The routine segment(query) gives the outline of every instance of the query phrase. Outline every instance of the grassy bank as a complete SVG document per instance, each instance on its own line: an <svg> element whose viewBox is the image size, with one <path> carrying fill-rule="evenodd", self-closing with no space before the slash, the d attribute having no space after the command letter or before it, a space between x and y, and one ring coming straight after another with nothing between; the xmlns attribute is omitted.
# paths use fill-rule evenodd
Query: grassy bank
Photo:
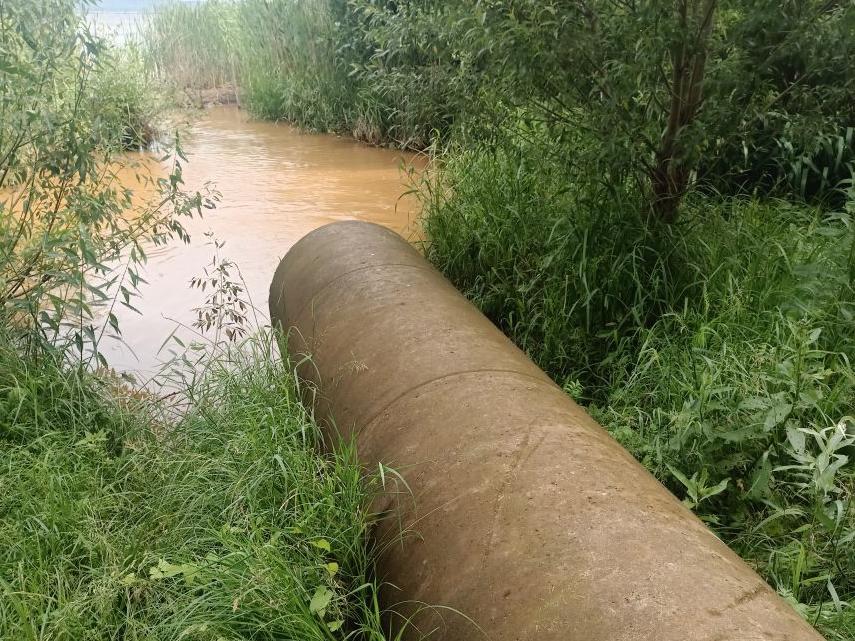
<svg viewBox="0 0 855 641"><path fill-rule="evenodd" d="M406 19L388 21L385 9L370 2L345 3L316 0L305 2L251 0L241 1L212 0L200 3L174 2L158 8L143 31L149 61L162 80L185 92L234 83L240 86L241 104L260 118L289 121L307 129L345 134L370 143L417 149L426 148L436 136L448 133L455 119L450 101L461 107L471 98L444 62L453 49L443 34L433 30L442 40L426 41L420 29L430 28L431 10L414 10L405 4ZM388 55L403 63L392 68L376 57L377 47L389 45Z"/></svg>
<svg viewBox="0 0 855 641"><path fill-rule="evenodd" d="M103 163L152 138L149 81L194 90L226 83L242 86L244 103L257 115L384 144L432 149L438 161L422 187L427 255L450 279L831 640L855 638L855 419L855 258L853 6L827 2L496 2L488 3L254 0L171 5L153 16L143 53L118 54L87 34L71 0L0 4L3 58L0 132L0 301L4 324L16 331L0 348L1 455L0 633L11 638L95 638L105 629L122 638L381 637L365 539L367 493L349 454L319 455L315 427L298 401L287 366L270 364L268 342L208 363L200 380L180 389L193 411L171 422L156 401L117 398L114 388L94 377L100 336L121 331L106 311L114 304L131 305L146 247L185 236L179 220L212 203L206 194L183 191L180 147L152 202L138 210ZM68 339L60 358L49 346Z"/></svg>
<svg viewBox="0 0 855 641"><path fill-rule="evenodd" d="M272 359L270 337L259 337L230 351L227 360L212 360L184 395L193 408L178 420L166 416L156 400L135 394L122 395L103 381L62 364L52 355L27 360L5 342L0 350L0 396L3 400L0 447L0 637L7 639L282 639L335 639L353 631L360 638L383 638L376 613L370 607L375 586L365 581L372 562L365 541L368 493L359 468L346 448L333 455L320 454L318 429L297 398L294 380L287 366Z"/></svg>
<svg viewBox="0 0 855 641"><path fill-rule="evenodd" d="M422 187L427 255L449 278L652 471L767 578L803 615L833 640L855 637L855 448L855 330L855 194L855 79L851 45L855 16L851 4L814 2L574 2L561 0L488 3L248 0L167 7L156 18L149 40L165 71L185 56L169 44L189 41L193 23L210 25L226 43L205 65L234 69L247 106L258 115L375 142L430 149L438 161ZM185 77L203 79L216 75L204 65Z"/></svg>
<svg viewBox="0 0 855 641"><path fill-rule="evenodd" d="M855 553L854 467L855 345L852 316L855 305L852 270L855 243L850 212L828 211L774 200L690 198L678 227L651 226L640 215L639 195L625 192L619 201L610 194L597 198L542 154L543 146L522 143L514 148L461 150L446 162L441 183L430 186L425 223L430 258L474 302L639 459L831 639L849 639L855 632Z"/></svg>
<svg viewBox="0 0 855 641"><path fill-rule="evenodd" d="M347 134L369 142L423 149L434 143L491 139L522 116L547 127L577 161L611 181L630 174L655 194L658 209L675 208L690 185L725 194L760 191L842 204L839 187L850 175L855 152L851 35L855 30L855 11L847 4L813 1L798 3L687 0L676 3L644 2L622 7L597 0L583 5L569 0L475 3L429 1L380 3L370 0L209 0L199 3L175 2L161 6L144 28L147 56L161 79L182 88L206 88L235 83L242 88L243 104L262 118L291 121L305 128ZM579 132L588 134L579 146Z"/></svg>
<svg viewBox="0 0 855 641"><path fill-rule="evenodd" d="M290 366L277 358L271 335L262 331L237 344L214 343L203 358L196 348L164 391L135 391L111 375L100 347L104 337L122 338L116 308L134 308L146 253L154 246L188 239L181 220L214 205L214 193L188 191L182 181L182 148L157 128L163 102L150 67L137 48L117 49L88 32L76 0L25 0L0 5L0 258L0 640L199 639L384 639L372 576L372 551L366 538L373 485L363 475L346 445L323 454L317 425L300 401ZM215 278L201 312L216 336L245 336L243 322L231 283ZM147 145L156 135L160 139L165 178L152 178L125 151ZM138 176L141 194L130 193L121 173Z"/></svg>

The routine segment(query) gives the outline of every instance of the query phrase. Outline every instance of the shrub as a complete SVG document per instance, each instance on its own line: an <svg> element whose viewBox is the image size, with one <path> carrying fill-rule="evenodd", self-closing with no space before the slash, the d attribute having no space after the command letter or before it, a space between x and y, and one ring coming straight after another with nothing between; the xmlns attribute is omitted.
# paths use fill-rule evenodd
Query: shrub
<svg viewBox="0 0 855 641"><path fill-rule="evenodd" d="M151 185L153 196L137 207L118 177L122 167L133 168L133 160L121 153L127 144L146 135L153 100L147 96L147 84L132 73L114 74L116 63L140 64L131 50L118 58L86 30L74 0L27 1L0 4L0 40L4 47L4 61L0 73L0 112L6 115L0 122L0 322L22 328L30 344L68 340L76 346L80 360L100 358L96 345L105 331L118 332L112 305L129 305L139 280L138 267L145 259L145 243L158 244L173 236L186 238L179 219L212 204L206 192L187 193L182 188L180 147L163 158L173 162L169 177L153 180L140 169L140 180Z"/></svg>
<svg viewBox="0 0 855 641"><path fill-rule="evenodd" d="M106 48L99 56L93 70L87 98L86 117L91 118L93 135L101 148L105 147L132 150L146 149L157 141L160 133L158 129L166 110L166 101L163 96L164 92L150 73L137 45L128 43L119 48Z"/></svg>

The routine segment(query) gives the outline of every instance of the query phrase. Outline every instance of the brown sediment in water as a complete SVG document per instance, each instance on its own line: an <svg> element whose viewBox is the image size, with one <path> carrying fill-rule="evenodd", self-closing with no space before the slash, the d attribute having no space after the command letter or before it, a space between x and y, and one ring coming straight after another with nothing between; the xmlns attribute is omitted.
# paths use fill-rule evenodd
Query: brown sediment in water
<svg viewBox="0 0 855 641"><path fill-rule="evenodd" d="M240 89L230 84L220 86L204 88L185 87L181 92L181 96L187 106L200 109L214 107L234 105L240 105Z"/></svg>
<svg viewBox="0 0 855 641"><path fill-rule="evenodd" d="M204 294L189 288L189 280L208 267L214 252L206 233L226 243L220 253L238 265L249 296L257 308L265 310L270 269L294 243L311 230L335 220L355 219L376 222L410 238L418 238L418 201L413 195L401 196L410 188L407 171L421 172L424 160L412 154L372 147L339 136L305 133L287 125L253 120L247 113L233 106L208 108L193 125L182 143L188 159L182 170L186 189L200 190L209 180L221 194L220 204L202 218L184 221L193 241L188 246L177 241L165 246L148 248L149 258L140 299L134 303L142 314L119 308L119 319L127 345L105 346L109 362L119 370L151 372L166 355L157 353L178 322L189 326L196 317L192 310L203 302ZM180 331L184 339L192 338L192 331ZM258 320L263 323L267 313L261 312Z"/></svg>

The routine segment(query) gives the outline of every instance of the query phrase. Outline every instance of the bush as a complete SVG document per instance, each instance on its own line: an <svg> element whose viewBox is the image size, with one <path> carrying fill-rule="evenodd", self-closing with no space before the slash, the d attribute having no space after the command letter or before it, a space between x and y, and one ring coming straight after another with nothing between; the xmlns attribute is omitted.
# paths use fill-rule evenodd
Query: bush
<svg viewBox="0 0 855 641"><path fill-rule="evenodd" d="M146 149L159 138L159 126L163 119L167 106L163 91L150 73L138 47L130 43L116 49L105 49L98 58L88 92L86 115L92 119L93 134L100 147L134 150Z"/></svg>
<svg viewBox="0 0 855 641"><path fill-rule="evenodd" d="M673 273L681 236L646 222L640 196L629 189L617 191L588 183L579 169L543 151L554 147L547 134L527 131L507 142L453 153L445 162L436 184L429 184L424 225L428 239L427 253L433 262L504 331L560 382L584 378L589 386L606 375L599 367L621 336L657 316L685 282Z"/></svg>
<svg viewBox="0 0 855 641"><path fill-rule="evenodd" d="M0 323L21 329L29 346L69 341L75 345L80 361L101 357L96 346L103 334L119 332L112 306L132 306L131 299L140 280L138 270L146 255L144 245L161 243L172 237L187 238L179 220L212 205L208 191L188 193L182 188L182 151L176 147L162 159L173 163L168 178L151 179L123 150L150 137L156 99L149 95L150 84L138 73L141 63L132 49L118 54L90 35L73 0L28 0L0 5L0 39L5 51L0 76L0 111L7 116L0 121ZM151 188L151 197L136 205L120 179L121 169L138 169L139 181Z"/></svg>
<svg viewBox="0 0 855 641"><path fill-rule="evenodd" d="M410 148L428 147L435 135L447 134L472 97L473 79L463 58L447 65L447 59L455 56L457 31L447 31L465 12L462 7L439 5L412 6L404 2L396 12L370 1L346 3L330 0L312 0L308 2L244 0L233 3L211 1L190 5L181 2L160 6L145 31L145 41L161 77L183 87L209 87L234 81L240 85L243 103L260 118L289 121L309 129L344 133L374 144L390 144Z"/></svg>
<svg viewBox="0 0 855 641"><path fill-rule="evenodd" d="M190 3L177 1L160 3L143 24L141 45L144 49L146 60L160 78L168 78L180 90L216 88L235 81L235 37L236 3L218 0Z"/></svg>
<svg viewBox="0 0 855 641"><path fill-rule="evenodd" d="M216 343L216 355L200 358L194 347L195 368L173 379L165 401L146 391L128 389L110 375L98 344L103 335L121 333L113 308L131 303L148 248L173 238L188 239L178 219L213 203L205 193L183 191L180 147L160 160L173 162L167 179L138 178L153 194L140 206L120 179L120 170L134 167L122 150L145 142L151 133L147 122L158 106L136 50L112 51L85 30L75 0L28 0L0 4L0 37L4 55L0 75L0 161L0 639L285 639L384 638L366 538L369 493L351 449L344 445L334 454L321 454L319 431L299 399L289 364L275 361L272 336L260 334L238 346ZM221 289L230 286L228 264L218 260L205 282L215 287L199 312L199 325L216 324L231 340L244 332L236 289L224 298Z"/></svg>

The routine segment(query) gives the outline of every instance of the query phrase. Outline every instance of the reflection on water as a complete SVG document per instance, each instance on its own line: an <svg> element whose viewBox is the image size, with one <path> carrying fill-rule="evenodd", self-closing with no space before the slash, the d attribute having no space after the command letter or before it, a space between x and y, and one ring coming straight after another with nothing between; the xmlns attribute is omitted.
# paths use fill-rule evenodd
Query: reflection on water
<svg viewBox="0 0 855 641"><path fill-rule="evenodd" d="M165 247L152 248L143 275L148 283L141 286L142 298L135 303L142 314L123 309L118 315L126 345L103 346L110 364L118 370L150 373L165 354L158 355L159 348L179 322L190 326L195 318L193 308L200 305L205 295L188 287L191 278L201 274L214 255L205 232L226 243L220 253L238 264L254 305L266 313L268 286L279 260L296 241L314 228L336 220L357 219L382 223L406 237L413 237L416 202L412 196L401 197L408 188L405 165L416 160L390 150L369 147L348 139L327 135L306 134L285 125L253 121L234 107L220 107L209 110L192 128L192 135L182 144L189 161L184 168L185 187L199 190L206 181L212 181L222 197L217 208L185 224L193 239L189 245L176 241ZM179 330L186 338L192 332Z"/></svg>

